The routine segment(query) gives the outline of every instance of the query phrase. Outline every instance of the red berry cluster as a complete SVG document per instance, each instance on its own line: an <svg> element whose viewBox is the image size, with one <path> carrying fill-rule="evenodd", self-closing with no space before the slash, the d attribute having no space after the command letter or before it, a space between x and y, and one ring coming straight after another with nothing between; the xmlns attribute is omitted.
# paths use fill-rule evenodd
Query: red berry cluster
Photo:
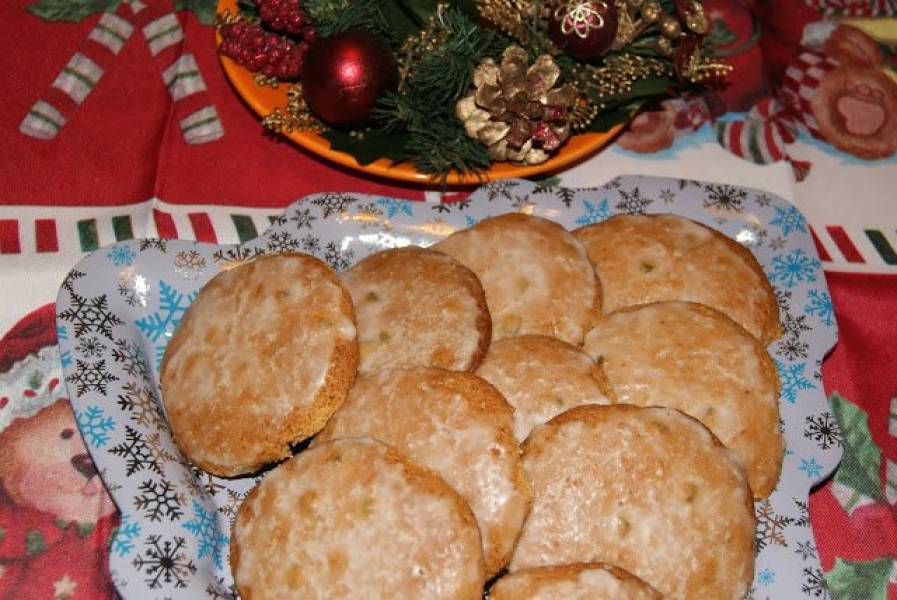
<svg viewBox="0 0 897 600"><path fill-rule="evenodd" d="M267 24L275 31L283 31L293 34L306 33L302 30L308 26L309 20L306 14L300 6L299 0L255 0L261 20Z"/></svg>
<svg viewBox="0 0 897 600"><path fill-rule="evenodd" d="M307 15L300 6L300 0L254 0L263 24L254 24L242 21L222 26L220 30L222 41L219 52L254 72L282 80L296 80L301 73L303 61L309 46L316 38L316 32Z"/></svg>
<svg viewBox="0 0 897 600"><path fill-rule="evenodd" d="M279 35L265 31L261 26L243 22L221 26L222 41L219 51L251 71L283 80L296 79L300 75L305 54L309 44L304 40L297 43Z"/></svg>

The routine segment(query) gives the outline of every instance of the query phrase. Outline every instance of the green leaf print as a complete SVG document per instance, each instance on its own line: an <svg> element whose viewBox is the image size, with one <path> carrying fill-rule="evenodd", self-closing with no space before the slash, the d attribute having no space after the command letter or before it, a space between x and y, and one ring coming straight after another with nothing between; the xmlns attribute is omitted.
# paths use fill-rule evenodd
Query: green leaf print
<svg viewBox="0 0 897 600"><path fill-rule="evenodd" d="M894 558L883 558L867 561L853 561L837 558L833 569L826 574L826 581L828 589L834 600L887 600L887 583L894 566Z"/></svg>
<svg viewBox="0 0 897 600"><path fill-rule="evenodd" d="M38 0L25 7L26 10L46 21L55 21L78 22L95 13L102 12L114 12L122 0Z"/></svg>
<svg viewBox="0 0 897 600"><path fill-rule="evenodd" d="M845 498L839 497L839 500L849 515L865 498L879 503L885 501L881 486L879 473L881 456L881 451L873 440L869 429L867 413L857 406L836 393L831 395L829 401L834 415L842 432L844 440L844 451L842 461L835 475L835 483L847 488L850 492Z"/></svg>

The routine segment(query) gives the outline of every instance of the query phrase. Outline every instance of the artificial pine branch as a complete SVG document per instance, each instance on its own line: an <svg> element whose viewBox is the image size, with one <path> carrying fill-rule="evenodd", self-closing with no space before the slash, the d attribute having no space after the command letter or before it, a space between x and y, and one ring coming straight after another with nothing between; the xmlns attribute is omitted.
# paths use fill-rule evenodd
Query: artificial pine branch
<svg viewBox="0 0 897 600"><path fill-rule="evenodd" d="M351 29L362 29L378 35L390 38L392 33L390 25L385 19L381 6L381 0L302 0L302 6L311 19L319 35L323 37L327 37Z"/></svg>
<svg viewBox="0 0 897 600"><path fill-rule="evenodd" d="M492 166L487 147L468 135L455 112L457 102L471 90L475 68L487 58L500 62L504 49L520 41L532 61L542 54L549 54L560 69L562 81L573 85L582 97L570 113L570 123L578 130L601 131L629 119L642 105L695 87L679 73L669 52L659 52L659 31L650 28L632 32L632 40L590 61L578 61L560 51L548 36L549 0L302 0L302 4L322 38L351 29L363 29L380 37L394 50L400 65L400 88L381 97L364 131L329 129L322 133L334 149L352 153L363 165L383 156L395 162L411 161L419 171L444 179L450 171L477 172ZM699 48L692 60L696 77L716 66L702 61ZM677 15L677 0L658 0L665 15ZM491 25L483 25L488 16L498 20ZM519 18L507 11L515 9L522 11ZM239 0L249 6L253 0ZM612 0L620 7L624 0Z"/></svg>
<svg viewBox="0 0 897 600"><path fill-rule="evenodd" d="M489 168L490 162L486 149L467 135L462 124L455 115L455 103L468 91L475 67L486 57L498 57L511 41L508 37L496 31L483 29L456 6L447 6L437 14L434 23L440 34L432 37L440 42L416 62L408 75L402 93L388 93L381 99L372 116L384 131L405 131L407 138L402 157L389 156L397 160L411 160L420 171L444 177L450 170L475 171Z"/></svg>

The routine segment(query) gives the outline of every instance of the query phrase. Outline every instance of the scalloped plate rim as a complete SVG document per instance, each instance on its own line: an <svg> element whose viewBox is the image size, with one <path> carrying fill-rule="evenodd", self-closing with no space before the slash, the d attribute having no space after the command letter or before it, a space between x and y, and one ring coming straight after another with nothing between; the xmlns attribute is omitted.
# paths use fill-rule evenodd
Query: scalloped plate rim
<svg viewBox="0 0 897 600"><path fill-rule="evenodd" d="M221 244L188 240L166 240L167 244L172 244L176 249L187 250L199 248L220 250L251 249L267 243L279 227L276 223L271 223L269 227L253 239L244 242L232 244ZM813 487L830 476L837 466L843 453L843 448L833 447L826 451L824 462L815 476L797 480L790 480L801 490L799 498L806 499ZM106 245L92 252L80 260L72 269L88 273L92 271L91 265L98 266L110 249L123 246L131 247L144 239L135 239ZM816 345L810 345L810 356L822 358L828 354L837 342L837 322L832 325L817 328L826 331L827 347ZM279 210L273 209L272 213L286 216L292 211L311 202L312 198L322 196L324 193L308 194ZM820 380L819 386L805 392L813 397L812 402L817 405L816 410L828 405L826 396ZM391 200L423 206L432 206L432 203L411 201L395 198L390 198L364 192L347 192L346 194L372 198ZM671 178L663 177L632 175L624 175L614 179L631 180L668 181L672 182L677 180ZM415 213L405 217L400 214L396 224L419 225L422 221L419 214ZM759 194L765 194L787 206L794 206L778 196L757 189L744 186L731 186L738 189L750 191ZM551 186L555 189L566 189L575 193L596 192L601 190L603 186L599 186L569 188L562 186ZM669 205L663 204L654 208L662 208L667 210L651 210L647 214L657 214L663 212L671 212L675 214L680 214L676 204ZM117 562L119 566L130 565L130 556L126 559L118 556L110 550L109 560L111 565ZM480 197L473 212L482 213L488 211L488 207L496 205ZM68 291L63 283L57 296L57 306L68 304ZM802 241L813 253L813 258L818 256L809 233L801 234ZM314 227L345 229L343 225L334 221L323 221ZM499 199L498 206L501 210L493 214L512 211L509 201ZM827 291L828 287L820 265L817 269L822 278L816 285ZM223 269L221 265L210 264L208 268L210 278ZM60 340L60 351L66 345L71 345L74 351L74 336L70 336L70 340ZM102 451L84 442L91 456L95 456ZM123 506L119 501L114 490L109 492L119 510ZM140 515L125 504L126 509L121 514ZM109 394L102 399L115 407L115 400ZM75 368L71 366L62 368L67 377ZM137 331L134 319L124 323ZM515 183L533 186L533 182L523 180ZM76 401L76 394L69 393L74 407ZM75 391L69 388L74 385L66 380L66 390ZM543 217L558 221L559 219L543 213ZM68 325L59 319L57 310L57 325ZM107 475L101 470L101 476L105 484ZM784 481L785 472L783 463L783 473L779 485ZM796 468L791 477L796 476L799 472ZM780 399L780 406L785 406L784 400ZM719 226L711 225L715 230L720 230ZM560 211L573 211L568 207ZM437 238L442 234L430 234ZM78 423L79 429L84 434L80 423ZM145 341L144 337L138 333L140 339ZM573 220L572 212L568 219ZM208 495L203 498L210 501ZM160 398L160 405L165 408ZM155 366L152 370L155 377ZM123 593L129 590L118 590ZM100 291L108 291L105 287ZM99 460L98 467L102 467ZM136 313L139 309L133 309Z"/></svg>

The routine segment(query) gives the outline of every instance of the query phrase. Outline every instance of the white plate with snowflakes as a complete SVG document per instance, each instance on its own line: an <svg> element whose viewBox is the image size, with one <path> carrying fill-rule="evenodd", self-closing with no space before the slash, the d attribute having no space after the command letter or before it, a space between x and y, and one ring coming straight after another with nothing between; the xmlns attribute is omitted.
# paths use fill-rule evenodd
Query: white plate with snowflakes
<svg viewBox="0 0 897 600"><path fill-rule="evenodd" d="M296 202L260 237L235 247L174 240L133 240L104 248L83 259L67 277L57 299L57 321L65 379L88 448L122 514L122 523L113 542L109 560L118 591L126 598L220 598L233 596L228 559L229 529L237 507L257 481L252 478L226 480L209 476L186 463L173 443L159 399L158 366L166 344L199 288L220 270L267 253L297 250L317 255L339 270L380 249L413 244L425 246L491 215L519 211L554 219L570 229L603 220L617 213L677 213L719 230L751 249L775 286L786 334L770 347L782 382L780 402L786 449L780 484L768 500L756 504L758 522L756 575L750 598L820 597L822 576L807 515L808 491L831 473L841 458L841 440L822 390L820 365L837 338L832 305L806 220L791 204L767 194L733 186L627 175L598 188L567 189L513 179L486 184L462 202L442 205L355 194L318 194Z"/></svg>

